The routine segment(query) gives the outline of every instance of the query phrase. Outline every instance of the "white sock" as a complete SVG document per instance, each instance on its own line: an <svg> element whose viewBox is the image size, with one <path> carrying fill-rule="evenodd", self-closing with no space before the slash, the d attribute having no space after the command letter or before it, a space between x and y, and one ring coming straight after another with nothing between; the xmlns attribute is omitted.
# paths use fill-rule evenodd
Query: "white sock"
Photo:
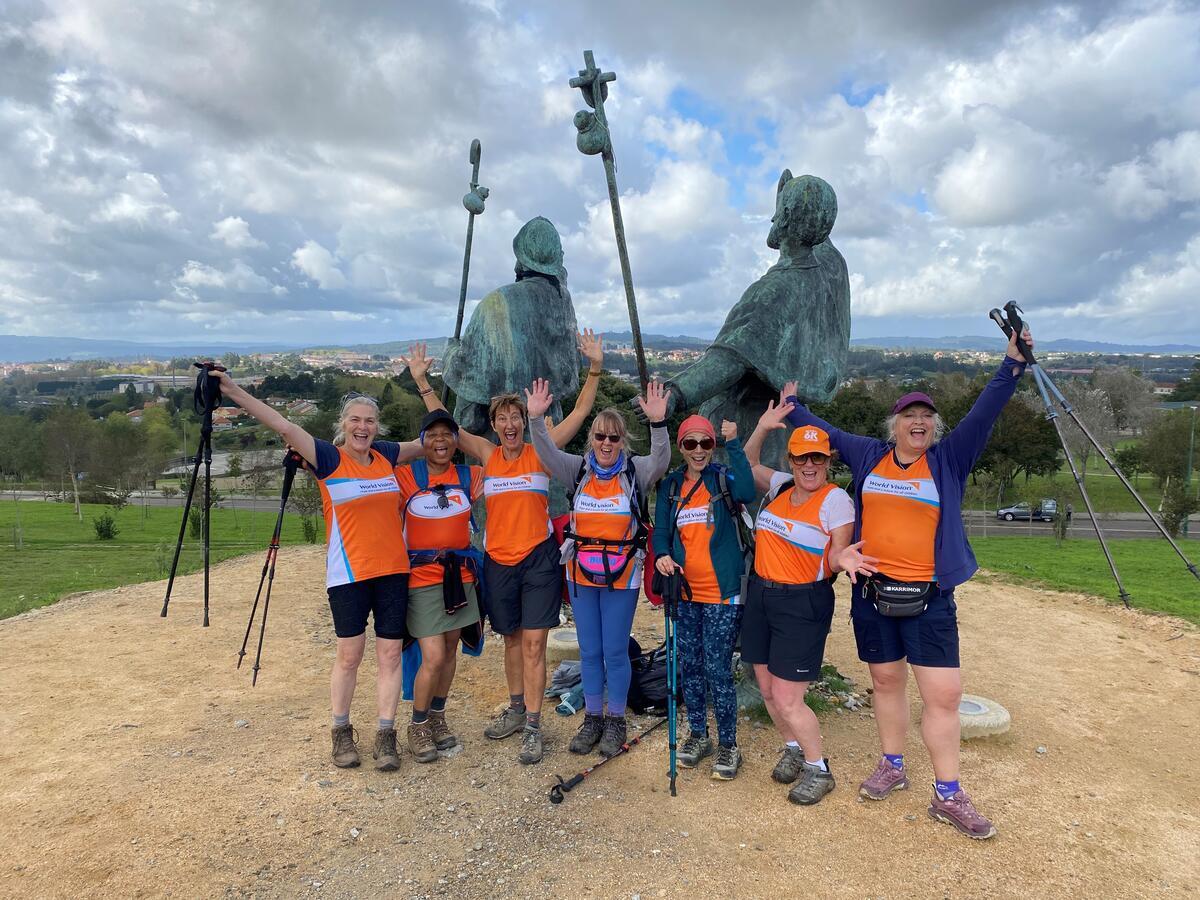
<svg viewBox="0 0 1200 900"><path fill-rule="evenodd" d="M790 748L800 749L800 746L798 742L794 740L790 740L786 742L786 746Z"/></svg>
<svg viewBox="0 0 1200 900"><path fill-rule="evenodd" d="M816 762L811 762L806 759L805 761L805 765L819 770L826 773L829 771L825 760L823 759Z"/></svg>

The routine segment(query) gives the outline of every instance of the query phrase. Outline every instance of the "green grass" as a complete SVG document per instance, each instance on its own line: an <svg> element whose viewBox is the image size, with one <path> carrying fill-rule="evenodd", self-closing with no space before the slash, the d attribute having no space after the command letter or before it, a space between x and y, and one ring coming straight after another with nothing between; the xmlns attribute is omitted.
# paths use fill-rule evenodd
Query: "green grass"
<svg viewBox="0 0 1200 900"><path fill-rule="evenodd" d="M10 500L0 506L0 619L52 603L66 594L165 578L169 569L182 515L182 506L145 508L129 506L114 515L120 532L114 540L98 541L93 526L93 518L110 511L109 507L84 504L82 523L75 517L72 504L35 501L15 503ZM243 554L265 552L278 511L214 509L212 514L210 560L214 563ZM190 531L186 535L178 569L180 575L200 570L202 559L201 543L191 538ZM303 539L299 516L287 514L281 536L282 543L301 543ZM19 512L24 547L15 549L15 528Z"/></svg>
<svg viewBox="0 0 1200 900"><path fill-rule="evenodd" d="M1119 512L1140 512L1141 508L1103 461L1097 458L1089 461L1089 470L1084 481L1090 497L1098 513ZM1064 468L1053 477L1041 476L1030 478L1028 482L1021 478L1005 493L1004 505L1031 499L1062 497L1073 504L1077 512L1085 510L1082 498L1068 469ZM986 509L993 512L997 508L994 491L989 491L986 497L978 486L968 481L968 488L963 507L972 510ZM1152 510L1157 510L1162 493L1153 476L1142 475L1130 481ZM1200 489L1200 480L1196 480L1196 487Z"/></svg>
<svg viewBox="0 0 1200 900"><path fill-rule="evenodd" d="M980 567L1003 574L1007 580L1055 589L1096 595L1114 603L1120 603L1115 584L1098 542L1089 540L1067 541L1058 547L1050 537L989 537L971 539ZM1109 542L1118 571L1136 609L1171 614L1200 625L1200 582L1189 573L1183 562L1164 540L1115 540ZM1194 564L1200 559L1200 547L1189 541L1179 545Z"/></svg>

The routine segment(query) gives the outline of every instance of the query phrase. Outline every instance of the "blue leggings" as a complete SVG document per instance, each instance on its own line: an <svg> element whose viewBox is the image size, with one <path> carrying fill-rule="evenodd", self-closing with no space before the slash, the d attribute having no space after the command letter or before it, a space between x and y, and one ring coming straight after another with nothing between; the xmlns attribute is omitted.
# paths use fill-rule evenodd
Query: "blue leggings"
<svg viewBox="0 0 1200 900"><path fill-rule="evenodd" d="M629 655L629 641L639 590L635 588L617 590L572 583L570 594L581 658L582 678L587 713L597 715L603 711L603 696L606 685L608 693L608 715L624 716L632 670Z"/></svg>
<svg viewBox="0 0 1200 900"><path fill-rule="evenodd" d="M690 602L685 600L679 604L676 638L681 665L682 685L689 725L694 735L707 733L706 694L711 691L720 744L729 747L736 746L737 700L732 671L732 655L743 614L743 605Z"/></svg>

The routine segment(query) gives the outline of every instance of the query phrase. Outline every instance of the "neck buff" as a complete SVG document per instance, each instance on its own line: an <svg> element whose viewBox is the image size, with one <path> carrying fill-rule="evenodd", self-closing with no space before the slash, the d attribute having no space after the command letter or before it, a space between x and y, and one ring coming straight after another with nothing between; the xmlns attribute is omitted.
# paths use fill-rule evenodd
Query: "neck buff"
<svg viewBox="0 0 1200 900"><path fill-rule="evenodd" d="M625 452L622 450L613 464L606 468L600 466L595 457L594 451L589 449L585 458L594 476L603 480L609 479L624 469L625 465Z"/></svg>

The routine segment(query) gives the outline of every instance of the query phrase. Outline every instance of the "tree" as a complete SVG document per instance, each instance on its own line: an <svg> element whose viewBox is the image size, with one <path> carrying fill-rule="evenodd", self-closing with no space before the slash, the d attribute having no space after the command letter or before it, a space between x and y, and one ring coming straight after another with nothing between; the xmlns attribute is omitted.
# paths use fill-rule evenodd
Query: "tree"
<svg viewBox="0 0 1200 900"><path fill-rule="evenodd" d="M1136 484L1138 475L1145 470L1145 452L1142 444L1136 443L1116 450L1113 456L1116 463L1123 473Z"/></svg>
<svg viewBox="0 0 1200 900"><path fill-rule="evenodd" d="M1118 430L1139 429L1148 421L1156 405L1153 383L1134 370L1124 367L1104 367L1096 370L1093 376L1093 385L1105 395L1112 414L1114 427Z"/></svg>
<svg viewBox="0 0 1200 900"><path fill-rule="evenodd" d="M316 543L318 539L315 518L322 510L322 498L316 479L306 472L298 474L289 497L288 505L296 512L301 515L303 532L307 543Z"/></svg>
<svg viewBox="0 0 1200 900"><path fill-rule="evenodd" d="M1059 442L1053 426L1046 418L1040 405L1028 393L1017 393L1005 406L976 465L976 470L988 472L995 478L998 499L1018 475L1051 475L1058 470Z"/></svg>
<svg viewBox="0 0 1200 900"><path fill-rule="evenodd" d="M1160 517L1162 524L1172 537L1178 537L1183 524L1191 514L1200 509L1200 503L1190 490L1188 485L1183 478L1176 477L1169 480L1163 494Z"/></svg>
<svg viewBox="0 0 1200 900"><path fill-rule="evenodd" d="M1158 415L1147 429L1143 443L1144 471L1154 474L1160 487L1164 486L1169 477L1181 478L1185 473L1191 434L1193 411L1185 409L1180 409Z"/></svg>
<svg viewBox="0 0 1200 900"><path fill-rule="evenodd" d="M872 395L865 382L857 381L840 390L832 400L823 404L814 404L811 408L814 414L824 419L839 429L855 434L877 437L884 437L884 424L890 409L886 404Z"/></svg>
<svg viewBox="0 0 1200 900"><path fill-rule="evenodd" d="M83 409L69 406L57 407L47 420L43 430L45 445L47 469L69 478L73 489L75 513L81 523L83 518L80 504L78 480L93 457L97 428L93 421Z"/></svg>
<svg viewBox="0 0 1200 900"><path fill-rule="evenodd" d="M1200 399L1200 362L1196 362L1190 375L1178 383L1168 399L1172 401L1187 401Z"/></svg>
<svg viewBox="0 0 1200 900"><path fill-rule="evenodd" d="M1060 389L1073 408L1076 415L1099 443L1106 444L1115 432L1114 416L1105 392L1079 381L1069 381ZM1095 449L1082 430L1064 415L1060 417L1065 439L1077 462L1081 475L1086 476L1088 462Z"/></svg>

